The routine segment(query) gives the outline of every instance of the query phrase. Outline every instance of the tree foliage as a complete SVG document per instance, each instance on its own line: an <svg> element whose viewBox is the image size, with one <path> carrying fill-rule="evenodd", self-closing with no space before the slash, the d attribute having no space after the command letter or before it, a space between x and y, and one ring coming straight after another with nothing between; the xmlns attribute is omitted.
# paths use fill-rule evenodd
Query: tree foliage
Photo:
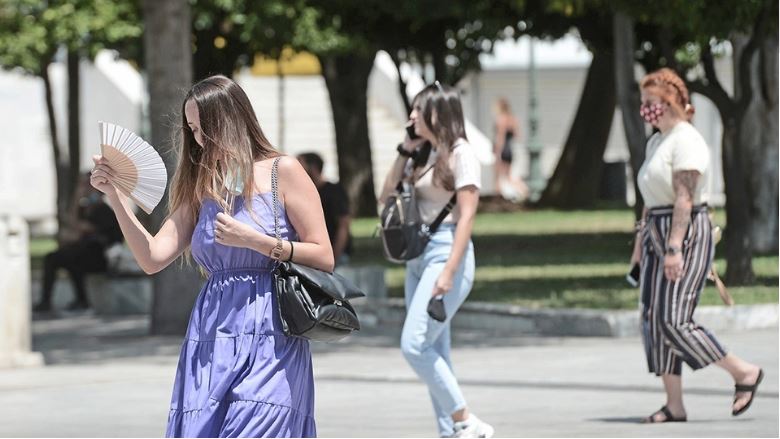
<svg viewBox="0 0 780 439"><path fill-rule="evenodd" d="M138 16L138 4L129 0L120 1L98 0L63 0L45 1L23 0L0 0L0 68L17 70L41 78L44 84L44 94L57 182L57 217L60 231L68 226L68 214L79 172L80 146L78 131L79 61L82 55L92 57L101 49L113 46L122 47L129 54L139 46L138 39L142 31ZM59 50L67 53L69 79L68 83L69 135L67 156L61 153L53 101L53 88L47 71Z"/></svg>
<svg viewBox="0 0 780 439"><path fill-rule="evenodd" d="M63 48L82 51L88 56L93 56L101 49L122 44L128 40L139 39L142 31L137 4L131 1L93 0L63 0L47 1L25 0L0 0L0 66L9 69L18 68L32 75L40 76L42 71L51 61L58 49Z"/></svg>

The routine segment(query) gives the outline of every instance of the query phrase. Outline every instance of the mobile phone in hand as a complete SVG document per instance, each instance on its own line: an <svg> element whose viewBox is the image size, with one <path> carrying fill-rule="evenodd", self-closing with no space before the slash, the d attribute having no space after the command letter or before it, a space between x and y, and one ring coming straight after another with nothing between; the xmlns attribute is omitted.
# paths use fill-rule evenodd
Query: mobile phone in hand
<svg viewBox="0 0 780 439"><path fill-rule="evenodd" d="M405 126L405 127L408 137L413 140L419 138L419 136L415 133L414 124L410 123Z"/></svg>
<svg viewBox="0 0 780 439"><path fill-rule="evenodd" d="M430 317L437 321L442 322L446 320L447 315L445 310L442 296L431 297L428 304L427 311Z"/></svg>
<svg viewBox="0 0 780 439"><path fill-rule="evenodd" d="M638 287L639 285L640 268L638 263L635 263L630 271L626 276L626 281L633 287Z"/></svg>

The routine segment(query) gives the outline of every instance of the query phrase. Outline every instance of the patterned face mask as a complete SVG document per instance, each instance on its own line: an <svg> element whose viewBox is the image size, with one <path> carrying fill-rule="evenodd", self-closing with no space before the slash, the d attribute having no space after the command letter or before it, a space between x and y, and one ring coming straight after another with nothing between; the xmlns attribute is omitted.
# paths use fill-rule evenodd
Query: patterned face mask
<svg viewBox="0 0 780 439"><path fill-rule="evenodd" d="M664 114L666 109L664 104L660 103L656 103L652 104L642 104L640 107L640 114L647 123L654 125L656 125L661 116Z"/></svg>

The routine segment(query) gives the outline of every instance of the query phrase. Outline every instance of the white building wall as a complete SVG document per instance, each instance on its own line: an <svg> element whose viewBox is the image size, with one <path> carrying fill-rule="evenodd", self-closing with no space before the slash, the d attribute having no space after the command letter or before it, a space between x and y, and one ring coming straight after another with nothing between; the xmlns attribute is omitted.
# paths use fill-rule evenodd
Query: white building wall
<svg viewBox="0 0 780 439"><path fill-rule="evenodd" d="M0 71L0 130L3 134L0 144L0 213L17 213L26 218L35 220L51 216L55 210L55 180L49 127L44 98L44 85L40 79L13 72Z"/></svg>
<svg viewBox="0 0 780 439"><path fill-rule="evenodd" d="M43 81L39 78L23 75L17 72L0 71L0 129L4 134L0 149L0 212L17 212L33 223L33 231L38 226L51 233L56 212L56 178L48 117L46 112ZM81 63L81 170L89 170L92 166L91 156L100 152L97 120L111 121L137 132L140 128L141 113L140 100L143 90L140 75L126 62L121 60L115 61L110 52L103 52L96 60L95 64L86 61ZM53 63L49 69L53 92L52 96L57 120L58 138L63 156L67 156L67 73L64 63Z"/></svg>

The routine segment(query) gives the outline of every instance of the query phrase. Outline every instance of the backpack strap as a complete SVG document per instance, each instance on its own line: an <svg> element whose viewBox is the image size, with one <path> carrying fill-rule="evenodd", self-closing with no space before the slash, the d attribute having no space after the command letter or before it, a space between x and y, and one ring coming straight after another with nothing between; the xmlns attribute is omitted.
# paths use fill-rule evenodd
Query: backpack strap
<svg viewBox="0 0 780 439"><path fill-rule="evenodd" d="M414 167L412 171L412 175L409 176L408 181L413 187L415 183L427 173L433 169L434 165L431 165L426 169L417 177L414 176ZM403 192L403 183L407 179L402 176L396 186L396 192Z"/></svg>
<svg viewBox="0 0 780 439"><path fill-rule="evenodd" d="M436 231L443 221L449 214L451 212L457 201L457 193L455 193L448 202L436 218L429 227L429 233L435 233Z"/></svg>
<svg viewBox="0 0 780 439"><path fill-rule="evenodd" d="M457 191L456 191L433 222L428 227L429 233L435 233L438 228L444 220L450 213L454 207L457 201ZM425 169L413 182L413 183L417 181L428 172L434 168L434 164ZM403 178L396 187L399 192L403 190ZM455 142L454 148L460 147L460 142Z"/></svg>

